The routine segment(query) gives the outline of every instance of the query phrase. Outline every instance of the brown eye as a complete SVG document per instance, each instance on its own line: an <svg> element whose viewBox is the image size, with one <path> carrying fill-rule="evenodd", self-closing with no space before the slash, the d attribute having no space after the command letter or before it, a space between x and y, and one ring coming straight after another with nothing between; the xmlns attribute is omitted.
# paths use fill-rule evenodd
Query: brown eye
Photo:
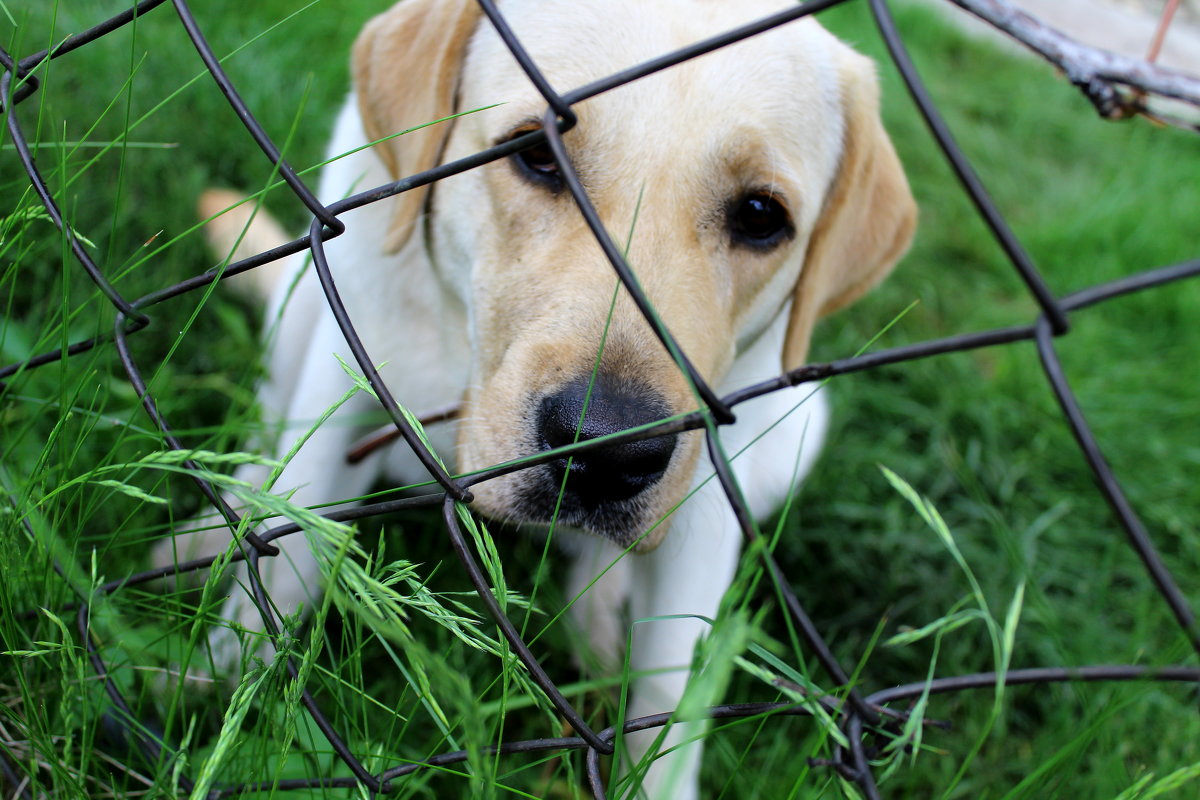
<svg viewBox="0 0 1200 800"><path fill-rule="evenodd" d="M554 159L553 154L548 144L541 144L519 152L515 156L526 171L548 176L558 176L558 166Z"/></svg>
<svg viewBox="0 0 1200 800"><path fill-rule="evenodd" d="M747 194L732 204L729 213L729 221L732 238L737 243L760 249L772 248L792 235L793 229L789 214L781 202L772 193L759 191Z"/></svg>
<svg viewBox="0 0 1200 800"><path fill-rule="evenodd" d="M521 176L532 183L543 186L556 192L562 188L562 180L549 143L542 142L513 154L510 158L514 167ZM527 134L540 130L540 125L517 128L506 138L507 142Z"/></svg>

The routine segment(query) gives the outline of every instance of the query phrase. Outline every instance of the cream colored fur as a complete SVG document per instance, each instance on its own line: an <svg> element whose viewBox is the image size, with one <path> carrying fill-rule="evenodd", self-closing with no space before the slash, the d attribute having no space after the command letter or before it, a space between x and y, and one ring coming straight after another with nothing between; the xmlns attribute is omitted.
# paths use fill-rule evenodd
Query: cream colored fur
<svg viewBox="0 0 1200 800"><path fill-rule="evenodd" d="M916 212L899 162L879 121L874 66L806 18L582 103L565 141L595 205L617 241L630 240L629 260L659 313L705 378L723 393L803 364L816 320L856 299L887 273L909 244ZM434 446L464 473L528 454L536 437L530 421L539 400L592 367L606 322L605 368L616 380L654 387L674 414L697 407L691 391L623 290L608 320L616 279L569 197L530 180L512 158L344 215L349 230L327 246L338 289L394 396L417 412L462 401L461 421L431 428ZM487 108L377 145L334 162L323 173L319 195L327 202L489 147L542 118L545 106L471 0L406 0L368 23L353 51L355 91L338 117L330 156L457 112ZM625 557L613 541L590 535L574 539L571 585L585 587L600 570L620 559L574 609L598 653L611 663L625 641L624 604L633 623L632 665L640 672L629 713L634 716L674 709L683 693L694 643L704 632L736 567L741 535L705 456L699 433L682 436L662 477L639 496L635 520L610 537L639 551ZM787 6L783 0L720 3L709 0L506 0L499 7L557 89L566 90ZM283 422L280 452L350 386L335 356L353 362L310 270L285 306L282 280L268 302L268 318L283 314L260 399L269 418ZM828 415L825 394L802 386L738 406L738 422L720 432L727 453L738 453L733 469L755 515L770 515L810 468L824 436ZM403 444L352 468L342 458L359 432L344 421L374 402L360 393L306 443L276 486L304 505L357 497L381 474L404 484L427 477ZM729 210L749 190L766 190L787 207L794 230L784 242L759 250L731 241ZM264 562L266 589L284 611L314 603L319 571L301 539L281 541L287 557ZM696 798L700 743L654 762L643 787L651 798ZM501 521L527 522L520 497L541 477L534 470L475 486L476 510ZM226 616L253 631L262 627L252 603L238 591L227 605ZM178 547L192 553L222 549L221 535L193 534ZM278 234L260 215L244 244L258 249ZM664 748L703 731L703 722L674 725ZM228 251L244 218L228 217L218 250ZM653 733L630 737L635 757L649 745ZM236 644L227 636L221 645L236 664Z"/></svg>

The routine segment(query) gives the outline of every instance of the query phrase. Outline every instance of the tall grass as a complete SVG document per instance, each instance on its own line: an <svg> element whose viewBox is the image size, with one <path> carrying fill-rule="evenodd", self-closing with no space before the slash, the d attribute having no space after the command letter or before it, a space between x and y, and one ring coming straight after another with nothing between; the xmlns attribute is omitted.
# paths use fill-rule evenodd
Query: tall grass
<svg viewBox="0 0 1200 800"><path fill-rule="evenodd" d="M1004 667L1188 661L1192 656L1100 499L1046 388L1031 344L935 358L835 380L835 427L823 459L782 518L768 525L788 577L835 650L866 688ZM0 392L0 749L33 792L56 797L171 796L176 770L215 784L349 774L302 709L279 661L250 664L239 686L204 676L204 625L217 624L218 586L198 594L140 586L99 598L95 587L146 568L146 549L195 512L200 502L185 476L154 461L165 445L142 411L110 346L13 377ZM557 734L559 726L502 645L467 647L462 636L495 642L434 517L409 512L359 526L358 552L345 551L365 582L429 603L390 620L348 610L353 588L333 593L313 626L298 628L292 645L311 690L355 752L374 769L463 748L467 763L418 773L396 782L399 797L574 797L581 791L578 757L487 755L487 744ZM961 34L926 9L902 7L898 15L909 44L954 130L1056 293L1196 255L1195 211L1200 205L1200 140L1144 123L1106 124L1051 70ZM194 231L193 200L206 185L261 188L272 173L213 86L165 5L117 33L38 69L41 91L15 109L60 205L117 289L131 299L212 266ZM1194 796L1199 734L1194 691L1176 686L1099 684L1024 688L922 699L918 718L954 721L954 732L912 725L878 742L887 796L981 798ZM1073 385L1127 491L1186 590L1195 587L1200 431L1194 400L1200 290L1194 282L1145 293L1078 314L1060 346ZM1032 320L1035 309L941 162L889 66L881 66L887 120L922 206L921 230L912 254L880 291L817 330L815 359L851 355L915 301L875 347ZM318 163L330 120L346 88L348 43L377 5L266 1L197 6L204 28L251 107L300 170ZM258 375L255 313L221 288L156 305L153 326L130 340L165 413L191 447L237 454L256 430L252 388ZM114 312L78 269L36 202L6 140L0 153L0 363L9 363L111 330ZM835 690L795 643L761 571L749 559L708 644L695 691L708 698L776 700ZM805 761L828 756L841 733L826 719L754 719L716 724L708 736L705 783L708 797L843 797L854 791L833 773ZM575 635L560 620L560 571L535 539L499 531L494 544L513 598L536 597L527 631L537 654L597 726L615 720L624 677L580 678L571 661ZM124 7L121 2L9 4L0 33L10 54L40 50ZM142 722L172 745L167 758L151 764L138 756L84 654L70 605L88 599L97 645ZM861 3L822 16L822 21L871 55L883 55ZM303 210L282 192L267 197L271 211L298 229ZM261 792L261 796L348 797L347 789Z"/></svg>

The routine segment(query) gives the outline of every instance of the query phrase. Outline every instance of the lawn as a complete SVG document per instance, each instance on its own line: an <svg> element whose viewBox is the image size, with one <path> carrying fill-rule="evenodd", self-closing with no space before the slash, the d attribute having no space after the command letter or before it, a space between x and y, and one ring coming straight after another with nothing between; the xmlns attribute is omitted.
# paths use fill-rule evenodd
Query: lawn
<svg viewBox="0 0 1200 800"><path fill-rule="evenodd" d="M781 521L778 559L820 631L867 692L937 676L1042 666L1196 664L1194 655L1102 499L1048 388L1033 344L1022 343L930 358L833 379L835 423L820 464ZM6 379L0 391L0 748L0 787L21 780L32 797L174 796L174 771L223 784L351 775L301 708L279 664L261 666L237 693L222 681L175 692L170 675L186 659L203 668L203 626L219 608L219 595L138 586L98 598L95 587L145 569L147 549L195 512L201 500L185 475L151 456L165 449L110 344ZM1200 138L1143 121L1107 123L1052 69L962 33L925 8L896 4L908 47L955 134L1055 294L1199 256ZM329 609L297 645L308 686L351 748L372 770L465 748L469 761L396 781L397 797L582 797L582 757L487 756L484 746L565 732L513 663L488 651L495 630L479 622L454 631L439 614L481 615L435 515L412 510L361 524L358 540L371 555L366 580L402 576L404 623ZM109 280L127 298L137 298L212 267L196 230L194 200L206 185L259 190L273 172L224 102L167 4L119 31L37 69L40 91L14 109L56 200ZM954 728L926 728L915 754L884 751L877 769L886 798L1195 797L1200 766L1196 688L1148 682L1046 685L931 697L923 713ZM1143 292L1071 315L1072 332L1056 342L1069 378L1112 466L1170 569L1196 606L1200 568L1200 416L1197 412L1200 286L1195 280ZM1038 311L943 162L888 60L862 1L821 14L822 23L881 61L886 119L922 209L916 246L885 286L817 330L813 360L825 360L965 332L1034 322ZM346 53L359 27L383 3L196 3L195 13L244 98L298 171L317 168L331 118L347 89ZM151 325L128 340L165 417L190 448L238 454L256 430L257 320L252 307L223 287L189 293L153 307ZM32 194L6 131L0 148L0 367L113 330L114 308L83 274ZM704 776L708 798L854 797L851 787L806 759L830 757L831 731L808 718L726 722L710 734ZM787 628L771 591L731 597L732 612L713 640L714 657L732 670L726 700L785 700L763 675L788 663L791 678L834 690ZM573 634L557 621L562 587L538 540L496 529L510 590L534 600L535 653L595 725L612 723L615 683L583 679L572 665ZM0 40L8 54L34 53L127 7L123 2L45 3L0 6ZM138 720L123 721L84 653L73 604L89 601L93 639ZM881 468L891 471L939 509L948 538L926 524ZM130 745L128 730L143 725L170 743L173 756L152 762ZM301 204L277 190L265 202L293 231L306 224ZM274 789L259 797L350 797L351 789ZM901 635L942 622L925 637Z"/></svg>

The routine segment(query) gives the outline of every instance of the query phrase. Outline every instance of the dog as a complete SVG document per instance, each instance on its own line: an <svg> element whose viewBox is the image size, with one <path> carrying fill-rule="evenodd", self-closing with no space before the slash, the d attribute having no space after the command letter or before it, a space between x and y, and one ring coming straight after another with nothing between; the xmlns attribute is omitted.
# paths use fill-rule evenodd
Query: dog
<svg viewBox="0 0 1200 800"><path fill-rule="evenodd" d="M816 321L852 302L880 281L908 249L917 210L899 160L880 122L874 65L806 17L583 102L564 142L593 203L615 238L629 241L628 258L648 298L702 376L722 394L804 364ZM414 411L461 404L457 421L429 428L431 443L464 473L696 409L699 404L682 373L623 289L566 191L561 168L544 145L343 215L347 231L325 245L340 295L392 394ZM629 716L671 711L683 695L692 651L735 573L742 533L702 451L703 434L694 432L615 446L498 477L473 487L475 510L495 520L543 526L555 520L585 534L573 539L570 585L590 588L573 609L601 658L615 663L627 637L622 608L634 621L630 659L637 674ZM546 106L473 0L404 0L367 23L352 51L353 92L338 116L329 157L318 194L325 203L469 155L538 128ZM700 0L504 0L499 8L555 88L569 89L782 9L783 0L722 3ZM299 260L248 274L267 296L267 319L278 321L259 398L265 417L283 428L277 453L283 453L352 385L337 357L353 362L314 273ZM813 464L828 422L824 391L801 387L742 403L720 435L750 509L759 518L773 513ZM339 421L371 409L373 398L361 391L311 434L275 485L300 506L360 497L381 474L407 485L428 479L426 471L403 443L348 467L344 455L362 431ZM283 611L312 606L320 572L311 550L291 536L276 542L286 553L260 566L266 590ZM210 235L236 259L286 239L274 222L240 207L214 220ZM696 798L701 745L697 741L651 764L641 787L652 798ZM236 592L224 614L248 630L262 630L258 610ZM167 555L221 551L211 534L193 533ZM695 736L699 723L672 726L663 750ZM210 192L201 212L211 217L237 198ZM629 738L634 759L641 758L654 737L654 731ZM239 476L261 481L265 468L248 465ZM455 118L392 138L395 133L450 116Z"/></svg>

